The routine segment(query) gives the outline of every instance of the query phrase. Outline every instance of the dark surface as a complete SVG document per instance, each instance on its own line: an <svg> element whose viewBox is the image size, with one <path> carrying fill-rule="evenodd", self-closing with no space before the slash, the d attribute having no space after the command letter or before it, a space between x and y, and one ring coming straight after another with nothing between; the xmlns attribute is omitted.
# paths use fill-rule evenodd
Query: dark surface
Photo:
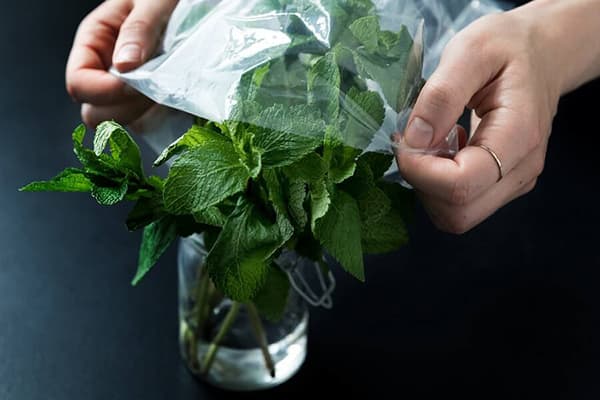
<svg viewBox="0 0 600 400"><path fill-rule="evenodd" d="M437 232L420 209L412 228L412 245L393 255L367 259L367 284L360 285L339 272L334 311L313 310L310 333L309 356L301 372L287 384L267 393L243 395L239 397L281 398L318 396L322 389L372 398L445 398L450 395L485 398L593 399L600 397L599 365L600 259L597 227L600 223L597 152L600 145L597 125L599 82L594 83L565 98L561 104L544 173L535 192L507 207L469 234L457 238ZM59 2L9 2L0 14L0 222L0 400L59 399L222 399L234 396L197 383L179 361L177 337L175 249L171 249L148 279L136 289L128 285L135 267L139 234L128 234L123 223L128 207L101 208L84 195L24 194L15 190L29 181L47 177L74 162L69 133L79 123L78 110L63 90L63 69L75 26L94 2L72 0Z"/></svg>

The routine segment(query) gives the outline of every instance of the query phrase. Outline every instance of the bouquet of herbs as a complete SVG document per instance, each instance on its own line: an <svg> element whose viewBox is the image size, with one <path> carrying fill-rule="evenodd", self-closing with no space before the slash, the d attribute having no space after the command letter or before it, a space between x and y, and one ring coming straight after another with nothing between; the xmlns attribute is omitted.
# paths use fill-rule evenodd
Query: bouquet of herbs
<svg viewBox="0 0 600 400"><path fill-rule="evenodd" d="M182 236L203 233L209 251L206 261L207 276L221 293L236 302L253 304L262 315L276 320L285 306L290 283L273 262L283 249L291 249L305 257L322 262L325 252L357 279L364 280L363 254L395 251L408 240L404 221L411 209L412 194L398 184L383 179L393 161L393 155L367 151L374 137L381 134L386 113L406 110L412 105L421 87L421 55L406 27L396 31L383 30L371 0L319 1L332 18L327 44L319 40L300 18L288 17L280 28L291 39L283 54L245 72L238 84L229 118L224 121L212 121L197 117L193 126L159 155L154 165L169 163L167 179L145 175L139 148L125 129L115 122L107 121L96 128L92 149L84 146L85 126L79 126L73 133L74 152L82 166L67 169L48 181L30 183L22 191L88 192L101 205L109 206L124 201L136 202L126 221L129 230L144 230L134 285L146 275L172 242ZM270 10L311 7L315 2L273 0L262 2Z"/></svg>

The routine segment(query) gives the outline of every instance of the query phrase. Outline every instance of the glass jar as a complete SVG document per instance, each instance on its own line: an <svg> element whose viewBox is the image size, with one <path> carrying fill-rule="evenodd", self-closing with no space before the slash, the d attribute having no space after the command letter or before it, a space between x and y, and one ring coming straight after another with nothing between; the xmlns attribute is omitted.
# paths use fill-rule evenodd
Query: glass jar
<svg viewBox="0 0 600 400"><path fill-rule="evenodd" d="M263 389L277 386L292 377L302 365L306 356L308 313L308 308L305 302L294 290L290 290L287 306L281 319L275 322L261 317L252 303L241 304L224 297L213 285L204 266L207 254L202 235L194 235L180 240L178 256L180 338L181 353L190 370L198 377L215 386L225 389L243 391Z"/></svg>

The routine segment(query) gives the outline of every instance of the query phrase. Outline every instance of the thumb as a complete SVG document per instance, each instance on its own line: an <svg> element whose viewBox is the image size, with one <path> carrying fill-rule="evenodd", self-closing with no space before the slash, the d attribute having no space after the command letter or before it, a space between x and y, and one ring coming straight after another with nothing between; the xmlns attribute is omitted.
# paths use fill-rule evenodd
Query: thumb
<svg viewBox="0 0 600 400"><path fill-rule="evenodd" d="M170 0L166 1L162 0L160 1L139 1L135 3L131 12L122 25L120 29L113 56L113 65L121 72L127 72L139 66L150 58L157 47L160 36L177 1Z"/></svg>
<svg viewBox="0 0 600 400"><path fill-rule="evenodd" d="M433 149L439 146L453 128L475 94L487 84L497 73L499 69L486 60L482 59L481 53L459 35L446 47L438 67L423 88L417 100L404 133L404 141L409 147L417 149Z"/></svg>

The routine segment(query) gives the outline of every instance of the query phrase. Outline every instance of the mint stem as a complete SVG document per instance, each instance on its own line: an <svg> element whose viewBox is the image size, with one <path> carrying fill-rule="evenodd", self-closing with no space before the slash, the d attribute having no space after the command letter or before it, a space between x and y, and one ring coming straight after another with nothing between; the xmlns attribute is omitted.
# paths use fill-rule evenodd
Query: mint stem
<svg viewBox="0 0 600 400"><path fill-rule="evenodd" d="M268 370L272 378L276 377L275 365L269 351L268 347L268 343L265 331L258 312L255 305L251 303L246 304L248 311L249 317L254 333L259 344L264 358L266 367Z"/></svg>
<svg viewBox="0 0 600 400"><path fill-rule="evenodd" d="M202 330L204 322L208 315L209 309L208 299L209 287L209 276L207 268L206 268L201 265L200 267L200 275L198 283L196 289L196 300L195 304L196 308L196 331L198 335L202 336Z"/></svg>
<svg viewBox="0 0 600 400"><path fill-rule="evenodd" d="M231 328L239 311L240 307L240 303L236 302L232 302L231 307L226 316L217 334L210 344L203 361L202 366L200 373L203 375L207 374L210 369L215 358L217 352L219 348L220 343Z"/></svg>

